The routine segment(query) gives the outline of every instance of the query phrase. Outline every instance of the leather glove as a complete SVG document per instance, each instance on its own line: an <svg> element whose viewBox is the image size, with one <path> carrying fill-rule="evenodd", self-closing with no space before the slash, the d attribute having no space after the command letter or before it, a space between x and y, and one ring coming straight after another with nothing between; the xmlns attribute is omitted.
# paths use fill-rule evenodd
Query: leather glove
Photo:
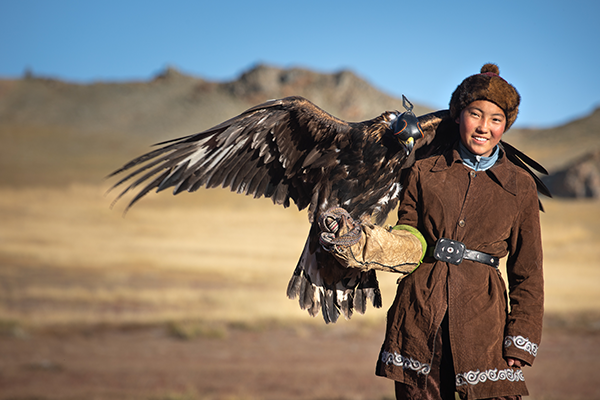
<svg viewBox="0 0 600 400"><path fill-rule="evenodd" d="M402 225L388 229L374 225L369 221L355 221L343 208L332 208L321 215L318 222L321 229L320 242L324 249L334 255L339 262L345 267L367 270L372 269L407 274L413 271L421 262L426 250L426 243L423 237L417 229Z"/></svg>

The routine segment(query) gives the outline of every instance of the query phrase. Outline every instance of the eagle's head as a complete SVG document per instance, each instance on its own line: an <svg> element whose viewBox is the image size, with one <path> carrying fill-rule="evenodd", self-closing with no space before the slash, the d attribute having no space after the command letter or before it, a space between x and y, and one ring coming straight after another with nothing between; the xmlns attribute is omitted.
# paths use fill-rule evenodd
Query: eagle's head
<svg viewBox="0 0 600 400"><path fill-rule="evenodd" d="M405 150L406 157L410 154L414 146L416 140L423 138L424 136L418 119L412 111L412 104L403 96L404 105L406 109L406 111L398 116L391 124L393 135L400 144ZM410 104L408 107L406 103Z"/></svg>

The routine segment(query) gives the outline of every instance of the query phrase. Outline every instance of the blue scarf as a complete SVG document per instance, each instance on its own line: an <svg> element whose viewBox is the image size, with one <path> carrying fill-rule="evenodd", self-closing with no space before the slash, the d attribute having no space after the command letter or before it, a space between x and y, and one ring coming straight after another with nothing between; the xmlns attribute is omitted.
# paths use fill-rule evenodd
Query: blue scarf
<svg viewBox="0 0 600 400"><path fill-rule="evenodd" d="M489 157L485 157L473 154L465 147L460 140L458 151L464 165L476 171L484 171L490 168L495 164L498 159L499 155L499 149L497 144L492 153Z"/></svg>

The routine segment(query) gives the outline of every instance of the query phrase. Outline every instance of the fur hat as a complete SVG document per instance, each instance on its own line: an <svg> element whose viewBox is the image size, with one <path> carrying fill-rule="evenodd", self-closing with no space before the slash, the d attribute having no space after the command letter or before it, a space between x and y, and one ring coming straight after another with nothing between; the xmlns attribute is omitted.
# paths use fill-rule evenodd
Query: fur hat
<svg viewBox="0 0 600 400"><path fill-rule="evenodd" d="M499 76L499 69L497 65L488 63L481 68L481 73L467 77L457 88L452 95L450 102L450 115L453 120L457 119L464 108L465 108L471 103L478 100L486 100L494 103L503 110L506 118L506 132L515 121L517 117L520 100L520 96L515 87L510 84Z"/></svg>

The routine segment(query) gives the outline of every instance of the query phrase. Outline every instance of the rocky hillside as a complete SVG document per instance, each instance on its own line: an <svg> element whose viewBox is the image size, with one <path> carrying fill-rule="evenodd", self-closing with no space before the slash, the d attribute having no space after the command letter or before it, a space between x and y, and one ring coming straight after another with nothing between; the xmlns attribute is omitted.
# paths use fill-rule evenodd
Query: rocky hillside
<svg viewBox="0 0 600 400"><path fill-rule="evenodd" d="M591 198L600 199L600 149L599 149L586 154L566 167L552 174L544 179L547 186L555 196L573 198Z"/></svg>

